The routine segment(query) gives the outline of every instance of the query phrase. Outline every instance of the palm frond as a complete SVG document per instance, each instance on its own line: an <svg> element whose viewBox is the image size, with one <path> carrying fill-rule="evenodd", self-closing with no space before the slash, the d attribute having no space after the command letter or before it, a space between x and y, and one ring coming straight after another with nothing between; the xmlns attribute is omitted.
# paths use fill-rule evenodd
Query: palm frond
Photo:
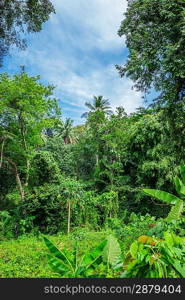
<svg viewBox="0 0 185 300"><path fill-rule="evenodd" d="M85 106L89 108L91 110L95 110L95 107L89 102L85 102Z"/></svg>
<svg viewBox="0 0 185 300"><path fill-rule="evenodd" d="M82 118L87 118L89 113L87 112L86 112L82 114L81 117Z"/></svg>

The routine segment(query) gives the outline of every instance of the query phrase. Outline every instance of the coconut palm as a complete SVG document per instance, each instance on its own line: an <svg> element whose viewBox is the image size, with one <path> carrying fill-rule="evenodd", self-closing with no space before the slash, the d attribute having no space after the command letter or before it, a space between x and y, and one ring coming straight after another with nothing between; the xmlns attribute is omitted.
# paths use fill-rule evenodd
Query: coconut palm
<svg viewBox="0 0 185 300"><path fill-rule="evenodd" d="M104 99L103 96L94 96L93 103L87 102L85 103L86 107L88 107L90 111L90 112L87 112L83 113L81 117L83 118L83 117L87 118L89 114L91 112L102 111L106 114L109 115L113 113L110 106L110 103L108 99Z"/></svg>
<svg viewBox="0 0 185 300"><path fill-rule="evenodd" d="M73 132L73 120L72 120L69 118L67 118L64 123L62 122L58 125L58 129L57 129L59 133L58 136L61 136L63 139L65 144L70 144L72 143L74 139Z"/></svg>

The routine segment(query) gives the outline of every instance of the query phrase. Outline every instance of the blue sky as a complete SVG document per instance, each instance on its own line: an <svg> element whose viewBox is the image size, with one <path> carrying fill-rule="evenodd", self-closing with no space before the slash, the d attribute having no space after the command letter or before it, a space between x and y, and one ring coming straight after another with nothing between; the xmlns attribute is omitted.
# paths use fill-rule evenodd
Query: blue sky
<svg viewBox="0 0 185 300"><path fill-rule="evenodd" d="M124 38L120 38L117 34L124 13L126 9L127 0L52 0L56 10L56 14L53 14L48 22L44 24L43 29L40 33L29 35L28 40L28 46L26 51L13 50L11 55L5 59L3 71L11 73L19 72L19 65L25 65L27 72L31 75L41 75L42 82L46 84L51 83L56 86L55 95L60 101L64 118L70 117L74 120L74 124L79 124L83 122L81 115L86 109L84 105L85 101L91 101L94 95L101 95L110 100L111 104L114 109L118 106L123 106L128 113L133 112L137 107L141 106L143 101L140 93L131 89L133 83L127 78L121 78L115 68L115 64L124 64L128 52L125 46Z"/></svg>

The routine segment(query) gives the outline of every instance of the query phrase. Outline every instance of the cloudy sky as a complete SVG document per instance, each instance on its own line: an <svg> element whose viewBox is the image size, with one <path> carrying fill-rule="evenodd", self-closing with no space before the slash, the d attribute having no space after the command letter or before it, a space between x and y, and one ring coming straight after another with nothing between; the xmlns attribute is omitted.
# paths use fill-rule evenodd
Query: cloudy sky
<svg viewBox="0 0 185 300"><path fill-rule="evenodd" d="M133 112L137 107L141 106L143 101L140 93L131 89L133 83L127 78L121 79L115 68L115 64L124 64L128 53L124 43L124 38L120 38L117 34L124 13L126 9L127 0L52 0L56 10L56 15L53 14L48 22L44 24L43 29L40 33L29 35L28 42L28 48L25 52L13 51L11 56L6 58L3 71L14 73L19 71L19 66L23 64L30 75L40 75L43 83L51 83L56 86L55 93L56 97L60 100L64 118L69 117L73 119L75 124L82 123L81 114L86 110L84 102L92 100L93 95L102 95L110 100L111 104L114 109L118 106L123 106L128 113Z"/></svg>

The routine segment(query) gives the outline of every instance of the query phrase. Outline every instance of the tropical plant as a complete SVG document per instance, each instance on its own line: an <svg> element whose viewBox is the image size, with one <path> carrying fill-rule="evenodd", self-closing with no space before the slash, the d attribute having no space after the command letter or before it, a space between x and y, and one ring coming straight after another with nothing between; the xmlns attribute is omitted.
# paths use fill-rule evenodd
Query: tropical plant
<svg viewBox="0 0 185 300"><path fill-rule="evenodd" d="M108 237L95 247L86 251L86 252L82 254L78 245L77 240L72 252L66 249L60 250L49 240L45 236L44 239L45 243L52 255L48 255L48 261L50 266L54 271L62 276L71 277L100 277L108 275L112 272L117 272L121 270L123 265L123 262L121 254L121 249L119 244L117 240L113 235L109 235Z"/></svg>
<svg viewBox="0 0 185 300"><path fill-rule="evenodd" d="M169 223L168 221L167 223L165 219L159 219L156 224L153 224L153 225L149 230L147 233L147 235L151 236L155 236L159 238L164 238L164 232L168 231L172 231L173 232L177 235L182 237L185 236L185 218L181 217L180 219Z"/></svg>
<svg viewBox="0 0 185 300"><path fill-rule="evenodd" d="M184 1L170 0L135 0L129 2L125 15L120 27L118 34L126 39L126 43L129 52L127 60L124 66L116 66L121 76L127 76L133 80L134 87L147 95L154 88L158 96L154 98L152 104L159 109L162 113L161 119L168 127L167 143L170 147L174 145L174 152L178 147L178 158L184 156L184 138L185 128L184 124L185 90L184 80L185 72L185 64L183 59L184 55L185 41L184 36L185 32L184 11Z"/></svg>
<svg viewBox="0 0 185 300"><path fill-rule="evenodd" d="M119 209L118 202L118 193L113 191L109 191L111 192L106 192L99 195L96 198L97 208L98 206L103 213L104 219L106 221L108 217L110 218L114 217L113 218L117 216L118 210Z"/></svg>
<svg viewBox="0 0 185 300"><path fill-rule="evenodd" d="M77 206L77 204L80 204L83 192L83 185L77 181L71 178L67 179L65 179L61 184L61 194L64 198L64 200L66 203L68 215L67 218L67 231L68 235L71 229L71 226L72 212L75 206Z"/></svg>
<svg viewBox="0 0 185 300"><path fill-rule="evenodd" d="M65 174L67 177L70 176L74 176L76 175L75 164L74 154L74 150L73 150L76 145L70 144L66 145L64 142L63 138L64 137L55 135L51 138L49 138L48 137L47 142L44 147L42 149L47 151L50 152L58 165L61 171L61 173Z"/></svg>
<svg viewBox="0 0 185 300"><path fill-rule="evenodd" d="M156 218L149 215L150 214L143 215L132 213L130 214L128 210L124 219L124 216L122 221L120 217L120 223L119 227L115 228L113 228L116 236L121 242L122 240L121 247L122 251L127 254L128 248L129 250L131 244L142 234L143 235L149 235L149 231L156 227L156 222L158 225L158 222L154 219Z"/></svg>
<svg viewBox="0 0 185 300"><path fill-rule="evenodd" d="M20 32L24 33L39 32L42 28L42 24L48 20L51 13L54 13L54 8L50 0L29 0L25 1L15 0L9 1L1 1L0 14L0 62L1 64L2 57L7 54L10 45L15 45L20 48L24 49L26 45L25 39L21 38Z"/></svg>
<svg viewBox="0 0 185 300"><path fill-rule="evenodd" d="M59 231L64 230L66 223L66 210L65 205L61 196L61 190L60 185L55 183L50 182L44 184L40 186L36 186L32 189L26 193L26 200L18 206L24 214L21 217L24 221L30 217L34 216L33 223L34 227L37 228L41 232L47 234L55 234ZM18 218L20 218L20 214L19 212Z"/></svg>
<svg viewBox="0 0 185 300"><path fill-rule="evenodd" d="M2 139L1 152L1 167L7 169L13 173L15 177L18 189L20 193L22 200L24 199L25 189L28 185L30 174L31 164L31 160L35 152L36 148L41 146L43 142L41 136L41 134L44 128L51 128L56 124L60 114L60 109L57 103L57 100L51 97L54 87L50 85L46 87L39 82L39 76L31 77L23 71L22 73L11 76L7 74L0 74L0 96L3 101L0 101L0 132L6 132L6 136L12 137L14 138L9 139L5 148Z"/></svg>
<svg viewBox="0 0 185 300"><path fill-rule="evenodd" d="M109 268L112 267L117 270L117 269L121 268L123 264L122 265L121 249L118 241L113 235L109 235L107 238L107 243L104 248L102 254L103 261L107 266L107 272L109 272Z"/></svg>
<svg viewBox="0 0 185 300"><path fill-rule="evenodd" d="M127 254L124 265L125 266L125 270L121 277L132 278L185 278L185 238L177 236L172 232L164 232L164 241L158 238L146 236L141 236L135 241L131 244L129 252Z"/></svg>
<svg viewBox="0 0 185 300"><path fill-rule="evenodd" d="M62 122L59 123L57 127L58 136L61 136L63 139L65 144L72 144L70 143L74 142L73 127L73 121L69 118L67 118L64 123Z"/></svg>
<svg viewBox="0 0 185 300"><path fill-rule="evenodd" d="M104 113L109 115L112 114L112 109L111 111L110 103L108 99L104 99L103 96L94 96L93 103L87 102L85 104L86 107L89 108L90 112L89 112L87 112L83 113L81 117L84 118L84 117L87 118L89 114L91 112L95 112L99 111L104 112Z"/></svg>
<svg viewBox="0 0 185 300"><path fill-rule="evenodd" d="M7 236L11 237L12 235L12 229L11 227L12 223L11 221L12 217L9 213L8 211L0 211L0 239L6 236Z"/></svg>
<svg viewBox="0 0 185 300"><path fill-rule="evenodd" d="M167 192L158 190L150 189L143 189L144 192L149 195L169 205L174 205L171 209L167 217L166 216L166 221L169 222L176 220L178 220L181 216L184 210L184 201L178 197ZM182 180L177 176L175 176L174 181L176 190L178 194L184 198L185 196L185 165L184 167L183 165L179 167Z"/></svg>
<svg viewBox="0 0 185 300"><path fill-rule="evenodd" d="M183 58L184 52L184 34L185 30L184 15L184 2L173 0L169 1L157 0L152 1L148 0L135 0L133 1L129 1L129 3L125 17L121 24L119 31L120 36L125 36L129 54L126 64L123 67L117 66L121 76L127 75L134 81L137 88L142 91L146 91L150 90L152 86L161 93L159 99L169 104L168 108L178 108L178 102L183 101L184 93L184 84L183 80L185 71Z"/></svg>
<svg viewBox="0 0 185 300"><path fill-rule="evenodd" d="M44 238L45 243L49 250L51 254L52 255L48 255L48 262L50 266L53 270L54 272L59 274L63 277L69 277L67 278L74 277L72 278L85 277L91 277L94 275L98 276L98 274L96 274L96 268L101 262L102 264L102 257L101 259L103 249L107 243L106 239L102 242L96 247L95 248L88 251L81 257L79 257L79 249L77 245L74 248L72 253L67 250L68 249L60 250L49 240L45 237Z"/></svg>

